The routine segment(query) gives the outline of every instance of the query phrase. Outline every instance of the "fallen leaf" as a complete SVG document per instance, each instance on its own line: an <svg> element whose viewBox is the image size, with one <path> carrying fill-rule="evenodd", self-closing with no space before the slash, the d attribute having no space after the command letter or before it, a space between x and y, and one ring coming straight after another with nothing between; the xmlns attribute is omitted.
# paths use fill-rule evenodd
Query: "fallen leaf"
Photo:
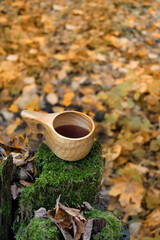
<svg viewBox="0 0 160 240"><path fill-rule="evenodd" d="M4 148L0 147L0 161L2 162L5 157L7 157L6 152Z"/></svg>
<svg viewBox="0 0 160 240"><path fill-rule="evenodd" d="M11 192L13 200L14 200L18 197L20 192L21 192L24 187L19 186L17 185L19 184L14 182L11 186Z"/></svg>
<svg viewBox="0 0 160 240"><path fill-rule="evenodd" d="M58 53L60 54L56 54L55 57L56 59L60 61L64 61L67 60L67 55L65 55Z"/></svg>
<svg viewBox="0 0 160 240"><path fill-rule="evenodd" d="M26 108L27 110L38 111L39 109L39 97L37 96L35 96L32 100L27 103Z"/></svg>
<svg viewBox="0 0 160 240"><path fill-rule="evenodd" d="M34 217L37 218L43 218L47 216L47 212L45 208L42 207L38 209L39 210L34 211Z"/></svg>
<svg viewBox="0 0 160 240"><path fill-rule="evenodd" d="M19 126L22 121L21 119L17 117L16 119L12 124L8 125L8 127L6 129L6 133L9 135L13 134L18 126Z"/></svg>
<svg viewBox="0 0 160 240"><path fill-rule="evenodd" d="M16 113L18 110L18 106L14 104L13 104L9 107L9 111Z"/></svg>
<svg viewBox="0 0 160 240"><path fill-rule="evenodd" d="M53 217L49 214L48 217L49 215L49 217L55 224L57 226L61 232L65 240L74 240L74 239L71 235L67 230L68 229L64 229L60 227L60 226Z"/></svg>
<svg viewBox="0 0 160 240"><path fill-rule="evenodd" d="M113 161L119 157L121 153L122 148L121 145L114 145L114 146L109 148L104 152L103 153L103 157L105 157L107 162Z"/></svg>
<svg viewBox="0 0 160 240"><path fill-rule="evenodd" d="M46 83L44 87L44 91L46 94L50 93L54 91L53 84L50 83Z"/></svg>
<svg viewBox="0 0 160 240"><path fill-rule="evenodd" d="M18 55L11 55L7 56L7 58L8 61L13 61L14 62L18 60Z"/></svg>
<svg viewBox="0 0 160 240"><path fill-rule="evenodd" d="M148 210L149 209L156 209L160 204L160 191L155 189L149 189L149 191L147 191L146 200Z"/></svg>
<svg viewBox="0 0 160 240"><path fill-rule="evenodd" d="M76 227L76 233L74 237L74 240L79 240L80 239L82 234L84 234L84 230L85 232L84 227L84 222L79 219L79 217L73 217L74 222L75 221L77 229Z"/></svg>
<svg viewBox="0 0 160 240"><path fill-rule="evenodd" d="M35 184L32 182L28 182L24 180L20 180L20 183L25 186L33 186Z"/></svg>
<svg viewBox="0 0 160 240"><path fill-rule="evenodd" d="M160 209L158 208L154 210L147 216L147 218L145 222L147 223L148 227L153 227L151 228L158 226L159 226L160 220Z"/></svg>
<svg viewBox="0 0 160 240"><path fill-rule="evenodd" d="M64 211L65 210L59 209L57 213L55 214L54 218L56 221L60 226L60 227L64 229L64 228L68 228L70 229L72 228L71 217L71 216Z"/></svg>
<svg viewBox="0 0 160 240"><path fill-rule="evenodd" d="M86 220L80 212L80 209L70 208L65 206L60 203L60 195L56 201L56 207L48 211L48 215L51 219L52 217L56 223L60 228L61 229L73 229L74 233L74 240L79 240L81 236L84 232L84 228L86 221ZM62 233L63 235L63 232Z"/></svg>
<svg viewBox="0 0 160 240"><path fill-rule="evenodd" d="M68 92L64 94L64 98L60 103L65 106L69 106L71 103L71 102L75 95L74 92Z"/></svg>
<svg viewBox="0 0 160 240"><path fill-rule="evenodd" d="M128 215L135 215L140 212L142 211L141 204L145 190L142 185L141 183L140 183L136 180L130 179L123 175L124 176L113 179L112 180L114 184L110 191L110 196L119 196L119 201L122 207L125 207L126 210ZM134 208L134 212L133 210Z"/></svg>
<svg viewBox="0 0 160 240"><path fill-rule="evenodd" d="M84 230L83 240L90 240L91 238L92 231L93 225L93 219L89 219L86 224Z"/></svg>

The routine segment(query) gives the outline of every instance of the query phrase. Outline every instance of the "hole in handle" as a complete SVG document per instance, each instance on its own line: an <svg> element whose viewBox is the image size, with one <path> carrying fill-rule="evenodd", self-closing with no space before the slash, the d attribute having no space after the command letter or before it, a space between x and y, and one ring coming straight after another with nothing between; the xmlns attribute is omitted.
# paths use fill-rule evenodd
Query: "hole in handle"
<svg viewBox="0 0 160 240"><path fill-rule="evenodd" d="M46 138L42 135L44 134L39 133L38 132L37 137L39 141L44 141L45 139Z"/></svg>
<svg viewBox="0 0 160 240"><path fill-rule="evenodd" d="M40 123L38 125L37 123L37 128L40 132L41 131L45 130L45 127Z"/></svg>

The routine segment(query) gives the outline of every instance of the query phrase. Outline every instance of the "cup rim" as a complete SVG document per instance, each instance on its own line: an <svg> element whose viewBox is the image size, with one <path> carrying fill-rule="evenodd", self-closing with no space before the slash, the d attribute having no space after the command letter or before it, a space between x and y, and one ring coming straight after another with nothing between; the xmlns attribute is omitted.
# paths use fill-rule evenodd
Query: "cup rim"
<svg viewBox="0 0 160 240"><path fill-rule="evenodd" d="M61 112L58 114L57 115L53 120L52 123L52 128L54 132L55 134L56 132L56 135L60 136L65 139L75 141L85 139L89 137L94 133L95 129L95 124L91 117L88 116L88 115L81 112L70 110L72 111L68 110L66 111ZM88 133L90 134L85 135L84 137L76 138L72 138L66 137L58 133L55 129L53 125L53 124L55 120L59 115L65 114L68 113L73 113L77 114L82 115L90 121L92 125L92 130Z"/></svg>

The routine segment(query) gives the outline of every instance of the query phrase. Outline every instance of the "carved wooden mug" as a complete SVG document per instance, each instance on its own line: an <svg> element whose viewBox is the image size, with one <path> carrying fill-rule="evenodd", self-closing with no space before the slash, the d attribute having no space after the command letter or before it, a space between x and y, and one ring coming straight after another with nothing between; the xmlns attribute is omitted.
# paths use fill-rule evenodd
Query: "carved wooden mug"
<svg viewBox="0 0 160 240"><path fill-rule="evenodd" d="M95 125L92 119L87 115L80 112L74 111L66 111L58 113L52 113L50 114L27 110L22 110L21 114L23 118L34 134L36 134L38 138L41 136L44 143L52 150L55 155L64 160L72 161L76 161L81 159L85 157L89 152L93 144L94 139L94 135ZM87 130L87 134L83 137L74 138L70 137L66 137L58 133L55 129L61 126L66 126L68 125L77 126Z"/></svg>

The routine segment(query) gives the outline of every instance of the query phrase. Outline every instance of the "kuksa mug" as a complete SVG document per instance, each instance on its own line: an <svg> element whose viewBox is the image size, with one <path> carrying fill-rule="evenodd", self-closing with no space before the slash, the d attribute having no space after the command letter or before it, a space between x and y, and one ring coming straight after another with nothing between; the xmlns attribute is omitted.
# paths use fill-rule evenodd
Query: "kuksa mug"
<svg viewBox="0 0 160 240"><path fill-rule="evenodd" d="M55 155L64 160L72 161L76 161L81 159L85 157L89 152L93 144L94 139L94 135L95 125L93 121L90 117L83 113L75 111L66 111L58 113L52 113L50 114L27 110L22 110L21 115L28 125L33 133L37 135L38 139L41 135L42 142L46 144L52 150ZM76 136L71 136L75 134L77 129L81 129L81 134ZM63 135L63 129L65 134L69 134L70 137Z"/></svg>

